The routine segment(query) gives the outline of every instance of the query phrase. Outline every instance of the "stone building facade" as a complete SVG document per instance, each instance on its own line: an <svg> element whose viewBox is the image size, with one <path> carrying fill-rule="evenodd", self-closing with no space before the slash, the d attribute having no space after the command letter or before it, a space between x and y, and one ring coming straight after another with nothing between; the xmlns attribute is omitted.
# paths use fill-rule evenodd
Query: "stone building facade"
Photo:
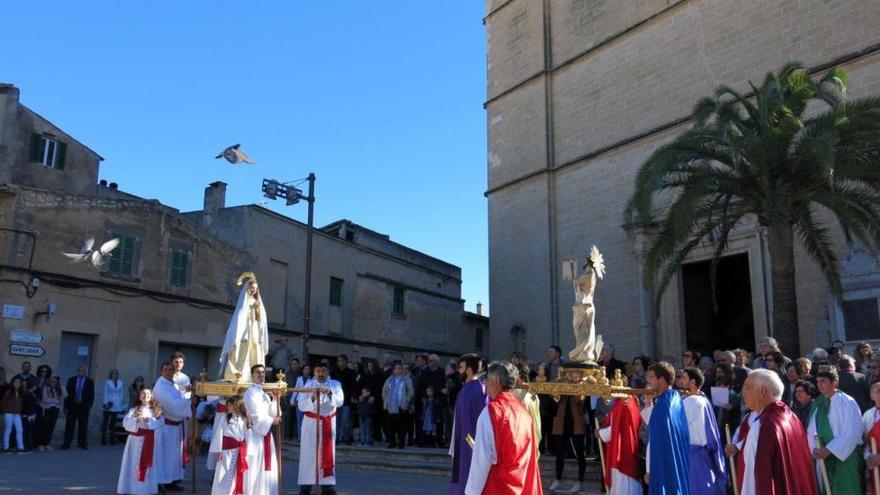
<svg viewBox="0 0 880 495"><path fill-rule="evenodd" d="M712 0L641 0L632 2L565 0L487 0L485 22L488 48L487 87L489 244L493 350L517 348L535 356L554 343L571 348L571 284L560 277L563 260L583 257L593 243L604 251L608 273L596 292L597 328L627 358L643 352L655 356L678 356L682 349L699 341L703 347L742 344L753 348L757 339L770 334L769 271L764 233L753 227L742 228L730 246L731 273L740 279L742 309L729 318L751 314L742 324L710 337L701 335L698 315L709 313L698 292L701 265L712 253L697 249L656 308L652 291L644 288L640 267L646 239L622 229L624 206L631 194L635 172L653 150L687 127L693 103L723 83L745 92L749 83L795 59L816 72L836 64L850 71L850 97L880 94L880 32L875 27L880 15L880 3L870 1L826 2L813 0L724 2ZM838 339L848 342L879 338L877 262L859 246L847 246L840 234L836 240L845 267L845 303L835 303L823 278L799 246L795 252L802 352Z"/></svg>
<svg viewBox="0 0 880 495"><path fill-rule="evenodd" d="M0 85L0 303L4 308L0 338L0 365L11 378L25 361L50 365L65 381L83 363L100 389L110 370L116 368L127 385L139 374L152 386L159 365L176 349L187 354L187 371L193 374L203 368L216 377L220 350L238 291L235 282L240 273L251 270L258 277L269 317L271 340L286 336L293 355L301 354L306 225L258 206L225 207L225 184L216 181L205 188L205 209L185 214L165 204L126 193L115 184L97 180L101 157L19 102L19 90L11 85ZM446 358L473 350L477 335L488 350L488 318L463 311L460 268L393 242L389 237L344 220L314 231L311 349L313 359L345 353L355 362L378 358L384 353L406 360L418 353L436 353ZM62 253L76 253L90 236L99 244L115 237L122 240L107 263L97 268L87 263L72 264ZM100 407L93 408L93 421L100 417Z"/></svg>

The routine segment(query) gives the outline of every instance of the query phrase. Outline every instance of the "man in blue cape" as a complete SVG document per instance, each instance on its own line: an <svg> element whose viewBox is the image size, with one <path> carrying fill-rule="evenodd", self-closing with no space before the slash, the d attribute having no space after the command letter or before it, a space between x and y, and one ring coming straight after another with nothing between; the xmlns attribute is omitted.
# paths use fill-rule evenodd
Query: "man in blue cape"
<svg viewBox="0 0 880 495"><path fill-rule="evenodd" d="M655 391L653 398L648 400L648 405L642 412L643 419L648 426L647 480L650 495L691 495L689 476L689 458L690 440L687 421L683 402L678 393L671 387L675 379L675 370L669 363L659 362L650 366L647 375L647 386Z"/></svg>
<svg viewBox="0 0 880 495"><path fill-rule="evenodd" d="M456 399L452 438L450 444L449 453L453 458L451 482L449 491L449 495L464 495L470 469L472 450L466 439L469 435L475 438L477 421L488 400L484 383L478 378L483 369L481 356L472 353L461 356L459 363L459 371L465 382Z"/></svg>

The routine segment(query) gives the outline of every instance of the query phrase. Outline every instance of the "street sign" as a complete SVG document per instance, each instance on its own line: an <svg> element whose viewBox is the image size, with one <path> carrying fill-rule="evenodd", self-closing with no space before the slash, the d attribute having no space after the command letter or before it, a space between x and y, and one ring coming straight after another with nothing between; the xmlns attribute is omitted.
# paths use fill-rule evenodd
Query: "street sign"
<svg viewBox="0 0 880 495"><path fill-rule="evenodd" d="M10 341L18 343L35 344L39 344L45 339L42 335L33 331L21 329L12 329L10 333Z"/></svg>
<svg viewBox="0 0 880 495"><path fill-rule="evenodd" d="M24 306L7 304L3 304L3 318L19 319L23 319L24 315Z"/></svg>
<svg viewBox="0 0 880 495"><path fill-rule="evenodd" d="M32 357L40 357L45 354L45 350L40 346L25 344L10 344L9 351L10 355L18 355Z"/></svg>

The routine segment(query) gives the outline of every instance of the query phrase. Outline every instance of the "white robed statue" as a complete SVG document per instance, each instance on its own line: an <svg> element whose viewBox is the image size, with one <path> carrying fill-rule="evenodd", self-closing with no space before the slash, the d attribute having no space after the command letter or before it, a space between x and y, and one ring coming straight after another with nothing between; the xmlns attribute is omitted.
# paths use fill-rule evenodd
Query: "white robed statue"
<svg viewBox="0 0 880 495"><path fill-rule="evenodd" d="M570 361L579 362L595 363L603 346L602 336L596 334L595 319L595 309L593 301L593 295L598 281L604 277L605 269L603 256L598 250L596 246L592 246L588 258L585 263L583 275L577 276L576 260L567 260L563 266L563 279L572 280L576 300L576 304L572 307L573 315L573 329L575 341L575 348L569 352Z"/></svg>
<svg viewBox="0 0 880 495"><path fill-rule="evenodd" d="M260 296L258 284L255 275L251 272L247 272L238 277L237 285L242 287L235 310L230 321L220 359L220 379L232 382L251 382L250 370L253 365L264 363L268 342L268 328L266 311Z"/></svg>

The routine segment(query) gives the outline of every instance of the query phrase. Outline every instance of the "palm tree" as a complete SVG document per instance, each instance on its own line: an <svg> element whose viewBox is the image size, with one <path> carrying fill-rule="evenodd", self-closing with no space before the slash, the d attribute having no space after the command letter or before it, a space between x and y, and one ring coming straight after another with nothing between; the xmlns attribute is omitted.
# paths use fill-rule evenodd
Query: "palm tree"
<svg viewBox="0 0 880 495"><path fill-rule="evenodd" d="M773 331L783 350L797 356L800 352L795 283L794 242L798 239L823 273L833 294L840 299L842 291L838 262L832 243L832 226L819 219L821 209L834 215L848 241L857 240L870 249L880 244L880 97L846 100L847 73L839 68L829 70L820 80L813 77L797 63L789 63L778 73L768 73L760 87L751 84L753 95L744 95L729 87L720 85L713 97L701 98L692 110L693 126L659 149L641 166L625 214L625 228L646 230L655 234L644 263L650 285L659 273L658 299L691 250L704 242L713 248L711 279L714 287L718 261L725 251L732 229L755 220L766 229L772 277Z"/></svg>

